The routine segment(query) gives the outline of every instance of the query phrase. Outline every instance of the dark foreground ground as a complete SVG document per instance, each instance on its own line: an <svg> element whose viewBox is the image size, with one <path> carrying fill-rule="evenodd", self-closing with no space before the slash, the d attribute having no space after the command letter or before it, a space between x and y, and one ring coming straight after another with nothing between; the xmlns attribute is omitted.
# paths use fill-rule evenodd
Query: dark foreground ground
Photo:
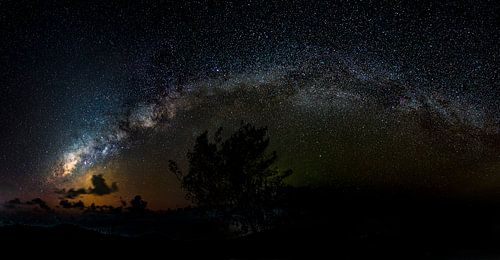
<svg viewBox="0 0 500 260"><path fill-rule="evenodd" d="M500 259L500 208L494 198L480 199L450 199L416 196L400 193L360 192L336 193L315 190L317 191L296 191L290 194L285 206L291 214L278 227L267 231L237 238L226 238L219 236L210 236L176 239L167 236L155 234L134 237L115 235L106 235L71 224L62 224L50 227L39 227L23 225L11 225L0 228L1 247L6 249L19 246L30 250L17 252L31 252L35 249L39 254L69 251L74 254L91 257L96 255L127 256L173 259L185 258L246 259L250 258L279 259L297 258L302 259L351 259L355 258L370 259L376 258L409 259Z"/></svg>

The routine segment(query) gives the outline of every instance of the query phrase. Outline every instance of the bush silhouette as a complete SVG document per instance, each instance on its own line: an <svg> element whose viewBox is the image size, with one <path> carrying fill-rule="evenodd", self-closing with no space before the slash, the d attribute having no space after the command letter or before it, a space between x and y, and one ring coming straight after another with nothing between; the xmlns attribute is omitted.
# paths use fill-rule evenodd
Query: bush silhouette
<svg viewBox="0 0 500 260"><path fill-rule="evenodd" d="M188 152L189 170L187 174L183 174L174 161L170 161L170 170L181 180L182 188L186 190L188 199L199 206L214 209L248 209L268 206L275 201L284 185L283 179L291 174L290 169L282 173L272 167L277 158L276 151L266 154L269 142L267 135L267 128L257 128L249 124L244 124L226 140L221 140L222 127L215 133L213 142L209 142L207 130L197 138L193 150Z"/></svg>

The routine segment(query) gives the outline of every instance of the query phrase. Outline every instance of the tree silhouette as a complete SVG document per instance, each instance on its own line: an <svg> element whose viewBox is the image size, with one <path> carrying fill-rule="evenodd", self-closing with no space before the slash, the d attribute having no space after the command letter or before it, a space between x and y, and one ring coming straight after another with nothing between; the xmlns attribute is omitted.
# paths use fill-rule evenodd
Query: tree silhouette
<svg viewBox="0 0 500 260"><path fill-rule="evenodd" d="M142 200L142 198L140 195L136 195L130 202L131 206L129 207L128 208L130 212L137 213L143 213L146 211L147 203L146 201Z"/></svg>
<svg viewBox="0 0 500 260"><path fill-rule="evenodd" d="M170 169L181 181L182 186L187 192L187 198L199 206L214 209L247 209L264 207L275 201L284 185L283 179L291 174L291 169L281 173L276 169L272 167L277 158L276 151L266 154L269 142L267 135L267 128L257 128L249 124L242 124L240 128L226 140L222 141L222 127L214 134L214 142L209 142L207 130L197 138L193 150L188 152L189 170L185 175L180 171L176 162L169 160Z"/></svg>

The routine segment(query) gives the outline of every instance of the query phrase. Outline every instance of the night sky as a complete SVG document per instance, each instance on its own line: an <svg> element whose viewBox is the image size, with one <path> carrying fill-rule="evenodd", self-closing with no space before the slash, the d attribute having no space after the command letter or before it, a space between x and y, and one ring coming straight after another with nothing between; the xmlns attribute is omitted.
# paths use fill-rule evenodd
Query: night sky
<svg viewBox="0 0 500 260"><path fill-rule="evenodd" d="M260 126L268 126L272 149L279 151L278 169L292 169L295 173L286 181L295 186L380 187L461 196L497 196L500 183L500 93L498 64L500 55L499 5L494 1L474 1L459 3L384 1L248 1L241 3L202 1L92 1L80 3L73 1L0 1L0 202L17 197L24 199L39 197L55 202L64 190L93 187L92 175L102 175L109 187L115 182L117 189L109 188L108 194L79 194L86 203L113 204L141 193L152 208L162 209L187 205L178 181L168 170L168 159L174 159L186 168L186 153L198 135L207 130L213 133L220 125L227 136L244 121Z"/></svg>

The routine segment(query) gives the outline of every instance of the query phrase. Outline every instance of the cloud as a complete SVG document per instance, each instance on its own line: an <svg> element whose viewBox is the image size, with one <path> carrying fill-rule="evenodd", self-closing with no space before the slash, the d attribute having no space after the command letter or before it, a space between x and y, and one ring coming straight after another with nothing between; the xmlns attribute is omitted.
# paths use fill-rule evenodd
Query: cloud
<svg viewBox="0 0 500 260"><path fill-rule="evenodd" d="M9 204L22 204L22 203L19 198L14 198L16 199L13 199L7 202Z"/></svg>
<svg viewBox="0 0 500 260"><path fill-rule="evenodd" d="M13 209L17 207L18 205L22 205L23 204L20 200L19 198L15 198L15 199L10 200L6 202L5 202L3 206L6 208Z"/></svg>
<svg viewBox="0 0 500 260"><path fill-rule="evenodd" d="M71 202L67 200L61 200L59 203L59 205L63 208L67 209L71 208L84 209L85 207L84 202L80 200L77 202Z"/></svg>
<svg viewBox="0 0 500 260"><path fill-rule="evenodd" d="M72 188L68 190L63 189L55 191L58 194L62 194L66 198L73 199L78 197L81 195L95 195L100 196L110 194L118 191L118 187L116 182L114 182L109 186L102 175L93 175L91 179L92 187L87 189L83 188Z"/></svg>
<svg viewBox="0 0 500 260"><path fill-rule="evenodd" d="M105 180L102 175L93 175L91 181L93 185L93 188L89 189L89 194L102 195L104 195L112 193L118 191L117 183L115 182L112 183L111 187L107 185L106 181Z"/></svg>
<svg viewBox="0 0 500 260"><path fill-rule="evenodd" d="M14 199L8 201L4 203L3 207L10 209L14 209L19 207L23 205L33 205L37 206L42 209L48 211L52 210L51 209L45 201L40 198L36 198L29 201L23 202L18 198L14 198Z"/></svg>
<svg viewBox="0 0 500 260"><path fill-rule="evenodd" d="M40 198L36 198L29 201L28 201L24 204L29 205L37 205L42 209L49 211L51 210L50 208L45 201Z"/></svg>
<svg viewBox="0 0 500 260"><path fill-rule="evenodd" d="M67 191L64 189L61 190L55 193L62 194L66 195L64 197L68 198L73 199L80 196L80 195L87 194L88 194L87 190L83 188L75 189L72 188Z"/></svg>

